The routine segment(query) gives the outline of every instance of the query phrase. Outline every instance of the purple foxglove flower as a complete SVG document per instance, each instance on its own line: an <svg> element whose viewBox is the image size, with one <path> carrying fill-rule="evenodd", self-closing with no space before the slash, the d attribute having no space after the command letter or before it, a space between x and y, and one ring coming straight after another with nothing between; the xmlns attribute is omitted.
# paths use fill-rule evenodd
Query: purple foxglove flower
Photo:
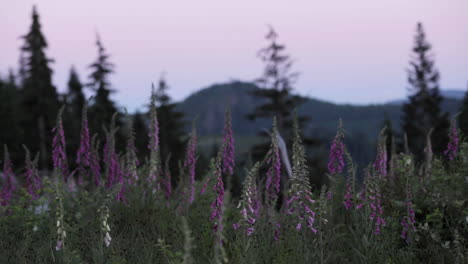
<svg viewBox="0 0 468 264"><path fill-rule="evenodd" d="M449 137L449 142L447 146L447 149L443 152L445 153L443 154L447 156L449 160L452 160L456 158L458 152L459 144L459 138L458 131L456 123L456 119L453 119L451 122Z"/></svg>
<svg viewBox="0 0 468 264"><path fill-rule="evenodd" d="M329 160L328 165L328 169L329 173L333 175L334 174L341 173L343 170L345 164L344 161L343 156L345 152L345 148L343 143L342 141L344 137L344 132L341 119L339 121L338 130L330 148Z"/></svg>
<svg viewBox="0 0 468 264"><path fill-rule="evenodd" d="M225 173L229 175L233 175L234 171L235 164L234 149L234 138L232 128L230 110L227 110L225 116L225 121L223 133L223 147L224 145L223 152L223 173Z"/></svg>
<svg viewBox="0 0 468 264"><path fill-rule="evenodd" d="M127 140L127 145L125 157L126 163L126 168L125 166L127 180L129 184L135 184L138 180L138 175L137 168L139 165L139 161L137 157L137 151L135 145L135 134L133 128L133 124L132 122L130 126L131 128L131 132L130 130L129 136Z"/></svg>
<svg viewBox="0 0 468 264"><path fill-rule="evenodd" d="M255 231L254 226L259 215L259 198L256 182L256 178L261 164L257 162L252 168L249 172L245 180L240 202L239 203L238 208L240 208L240 215L242 216L242 220L239 225L245 226L247 235L249 236Z"/></svg>
<svg viewBox="0 0 468 264"><path fill-rule="evenodd" d="M276 119L275 117L273 125L272 142L271 147L269 153L269 157L266 163L270 165L267 172L266 186L267 202L269 203L270 207L274 207L278 198L280 190L281 168L281 162L278 141L277 143L277 138L278 134L276 126Z"/></svg>
<svg viewBox="0 0 468 264"><path fill-rule="evenodd" d="M214 222L214 226L213 227L214 231L218 231L218 228L222 229L222 225L219 224L219 222L222 218L223 214L224 192L224 183L222 177L222 152L219 152L216 161L216 166L215 175L217 179L217 181L213 189L216 193L216 197L214 201L212 202L211 207L213 210L210 217L210 220ZM224 145L223 148L221 149L224 149Z"/></svg>
<svg viewBox="0 0 468 264"><path fill-rule="evenodd" d="M156 95L153 84L152 89L150 108L150 118L149 123L150 121L149 141L148 148L150 151L150 166L148 180L152 183L156 184L156 189L159 189L159 185L158 181L159 181L160 168L159 151L159 124L157 116L156 105Z"/></svg>
<svg viewBox="0 0 468 264"><path fill-rule="evenodd" d="M184 166L188 169L189 175L189 198L188 200L189 204L192 204L194 200L195 196L195 180L196 158L196 151L197 137L196 133L195 124L193 127L191 136L187 146L186 157L184 162Z"/></svg>
<svg viewBox="0 0 468 264"><path fill-rule="evenodd" d="M97 135L95 135L92 140L93 144L92 145L90 156L90 166L91 172L93 176L94 182L96 186L100 186L101 170L100 163L99 150L98 152L99 145L97 141L96 143L97 137Z"/></svg>
<svg viewBox="0 0 468 264"><path fill-rule="evenodd" d="M4 149L4 154L3 171L3 175L5 182L1 190L0 195L0 205L2 206L6 206L9 204L13 194L16 188L14 184L14 175L10 158L7 146L5 144Z"/></svg>
<svg viewBox="0 0 468 264"><path fill-rule="evenodd" d="M90 165L90 139L88 123L86 108L86 103L83 108L82 119L81 129L80 140L80 145L78 150L77 153L76 163L85 167L89 167Z"/></svg>
<svg viewBox="0 0 468 264"><path fill-rule="evenodd" d="M67 182L69 174L68 173L68 167L66 154L65 149L66 145L64 132L62 120L62 115L64 108L63 106L59 112L56 125L53 129L54 135L52 142L52 153L54 170L61 173L64 177L64 181Z"/></svg>
<svg viewBox="0 0 468 264"><path fill-rule="evenodd" d="M42 182L37 169L37 163L38 157L37 155L33 162L33 160L31 160L30 153L28 149L23 145L24 148L26 152L26 156L25 160L26 168L25 176L26 180L27 191L31 196L33 201L40 197L39 196L39 191L42 185Z"/></svg>
<svg viewBox="0 0 468 264"><path fill-rule="evenodd" d="M274 240L277 241L278 241L280 237L281 225L278 223L276 223L275 226L276 227L274 233Z"/></svg>

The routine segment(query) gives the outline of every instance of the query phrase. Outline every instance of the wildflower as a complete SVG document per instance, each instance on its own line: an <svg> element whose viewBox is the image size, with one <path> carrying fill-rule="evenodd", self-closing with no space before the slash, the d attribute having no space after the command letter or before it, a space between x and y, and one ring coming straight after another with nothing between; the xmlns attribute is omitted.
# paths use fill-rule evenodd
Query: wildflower
<svg viewBox="0 0 468 264"><path fill-rule="evenodd" d="M403 218L400 223L402 225L403 229L401 235L402 238L408 243L410 243L410 231L414 232L416 231L415 224L416 222L415 217L415 213L412 202L412 193L410 188L409 179L410 178L407 178L406 191L406 204L407 210L406 214Z"/></svg>
<svg viewBox="0 0 468 264"><path fill-rule="evenodd" d="M290 188L288 193L290 197L286 203L287 208L289 208L288 213L296 215L299 221L296 226L297 231L301 230L304 223L312 232L316 233L317 229L314 227L315 213L311 208L312 204L316 202L311 198L312 196L311 189L308 177L308 172L306 163L305 152L300 135L297 118L297 115L294 121L293 161L293 164L291 182Z"/></svg>
<svg viewBox="0 0 468 264"><path fill-rule="evenodd" d="M222 158L224 146L224 144L218 153L216 160L216 165L214 173L217 179L217 181L213 189L216 193L216 197L214 201L213 201L211 205L211 209L213 209L210 220L215 222L213 227L214 231L218 231L219 228L222 228L222 225L220 225L220 219L222 219L223 210L224 194L224 184L222 176Z"/></svg>
<svg viewBox="0 0 468 264"><path fill-rule="evenodd" d="M237 229L241 226L245 226L247 236L253 235L254 229L254 225L258 217L259 213L259 198L255 179L258 173L261 163L257 162L250 171L247 176L244 182L244 186L240 201L238 207L243 218L241 224L236 224L233 229Z"/></svg>
<svg viewBox="0 0 468 264"><path fill-rule="evenodd" d="M223 135L223 143L224 147L223 152L223 173L225 173L229 175L233 175L234 171L235 164L234 153L234 140L231 121L231 114L229 109L227 109L225 115L225 119Z"/></svg>
<svg viewBox="0 0 468 264"><path fill-rule="evenodd" d="M341 173L343 169L345 164L344 163L343 157L344 151L344 145L342 141L344 137L344 133L342 120L340 118L337 133L333 141L331 146L330 151L328 166L329 173L333 175L334 174Z"/></svg>
<svg viewBox="0 0 468 264"><path fill-rule="evenodd" d="M118 156L115 150L115 135L118 130L116 126L116 119L118 113L114 113L112 117L111 123L109 129L104 128L106 136L106 142L104 146L104 153L103 157L106 171L107 180L106 187L111 188L119 179L121 171L120 170L120 165L118 161Z"/></svg>
<svg viewBox="0 0 468 264"><path fill-rule="evenodd" d="M56 213L57 221L57 241L55 249L58 251L62 249L63 249L65 243L66 233L64 223L64 213L63 202L63 198L58 188L58 186L56 186L56 195L57 209Z"/></svg>
<svg viewBox="0 0 468 264"><path fill-rule="evenodd" d="M456 158L459 146L459 139L458 130L456 124L456 119L454 118L451 122L449 137L449 142L447 146L447 148L444 152L444 156L445 155L450 159L448 160L452 160Z"/></svg>
<svg viewBox="0 0 468 264"><path fill-rule="evenodd" d="M135 133L133 127L133 123L134 122L130 121L130 131L129 136L127 140L127 145L125 158L126 164L126 176L130 184L135 183L138 181L138 175L137 168L139 164L139 161L136 154L137 151L135 145Z"/></svg>
<svg viewBox="0 0 468 264"><path fill-rule="evenodd" d="M281 166L281 164L278 141L278 134L276 122L276 118L274 118L273 125L272 143L268 155L267 164L271 165L270 166L267 172L266 187L267 201L270 205L270 207L274 207L278 198L278 195L280 191Z"/></svg>
<svg viewBox="0 0 468 264"><path fill-rule="evenodd" d="M63 106L59 112L57 118L56 126L51 131L55 133L52 141L52 145L53 151L52 149L53 162L54 170L59 171L63 176L66 183L68 180L68 171L67 173L68 168L67 159L65 149L66 145L65 138L62 121L62 115L64 108Z"/></svg>
<svg viewBox="0 0 468 264"><path fill-rule="evenodd" d="M99 146L99 141L97 138L97 134L95 134L92 139L91 149L90 154L90 168L93 175L95 185L100 187L100 183L101 171L100 163L99 150L98 152Z"/></svg>
<svg viewBox="0 0 468 264"><path fill-rule="evenodd" d="M4 145L4 154L3 171L3 175L5 182L5 183L2 188L0 194L0 205L2 206L6 206L8 205L10 201L14 191L16 188L14 185L14 176L13 172L12 165L9 154L8 149L6 145Z"/></svg>
<svg viewBox="0 0 468 264"><path fill-rule="evenodd" d="M150 118L149 123L150 121L149 142L148 148L150 151L150 164L148 180L153 183L156 184L156 188L159 189L158 178L160 171L159 146L159 125L157 117L156 104L156 94L154 88L154 84L152 84L152 89L150 105Z"/></svg>
<svg viewBox="0 0 468 264"><path fill-rule="evenodd" d="M196 158L196 149L197 139L195 123L194 123L192 128L192 132L188 143L184 165L188 169L189 173L189 204L192 204L194 200L195 192L195 180Z"/></svg>
<svg viewBox="0 0 468 264"><path fill-rule="evenodd" d="M169 199L171 197L172 193L172 183L170 170L169 168L170 154L169 154L165 162L165 176L164 185L165 195L166 199Z"/></svg>
<svg viewBox="0 0 468 264"><path fill-rule="evenodd" d="M77 153L76 164L88 167L90 164L90 139L88 123L86 107L86 103L83 107L82 116L82 120L80 138L80 145L78 150Z"/></svg>
<svg viewBox="0 0 468 264"><path fill-rule="evenodd" d="M110 227L108 223L109 215L109 209L107 205L104 205L101 209L97 210L101 212L101 231L103 235L104 243L107 247L109 247L112 239L110 235L110 231L111 231Z"/></svg>
<svg viewBox="0 0 468 264"><path fill-rule="evenodd" d="M278 223L275 224L274 239L276 241L278 241L280 237L281 227L282 226Z"/></svg>
<svg viewBox="0 0 468 264"><path fill-rule="evenodd" d="M26 181L27 191L31 196L33 200L36 200L39 196L38 192L42 185L40 176L37 169L38 155L36 155L35 159L31 161L30 153L29 149L25 146L23 145L24 150L25 148L26 155L25 159L26 169L25 175Z"/></svg>
<svg viewBox="0 0 468 264"><path fill-rule="evenodd" d="M349 152L345 150L345 153L348 165L347 175L346 182L346 187L344 198L344 203L346 210L348 210L354 207L353 201L353 197L354 173L354 168L351 156Z"/></svg>
<svg viewBox="0 0 468 264"><path fill-rule="evenodd" d="M381 205L382 195L381 197L380 186L380 181L374 176L373 175L370 182L371 184L369 190L368 188L369 194L369 206L371 210L371 213L369 217L371 220L375 220L375 229L374 233L378 235L379 234L381 233L381 226L385 226L387 224L386 223L383 218L383 209Z"/></svg>
<svg viewBox="0 0 468 264"><path fill-rule="evenodd" d="M386 142L386 138L385 134L386 128L385 126L381 131L379 135L378 146L377 156L375 161L374 164L374 168L379 177L383 177L387 176L387 162L388 156L387 158Z"/></svg>

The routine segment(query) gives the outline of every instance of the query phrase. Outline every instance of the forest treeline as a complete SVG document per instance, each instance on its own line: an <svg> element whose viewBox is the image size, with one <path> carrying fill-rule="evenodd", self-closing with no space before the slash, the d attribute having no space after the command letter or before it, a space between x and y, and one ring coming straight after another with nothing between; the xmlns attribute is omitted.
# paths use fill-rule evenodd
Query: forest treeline
<svg viewBox="0 0 468 264"><path fill-rule="evenodd" d="M113 117L116 113L116 149L121 152L125 147L125 140L133 127L138 158L143 161L148 158L149 111L127 113L111 99L111 94L117 92L118 84L114 85L111 80L115 68L101 38L96 36L96 58L90 61L86 78L82 78L75 68L71 65L68 86L65 93L60 94L52 81L53 61L47 54L48 45L37 9L33 7L31 26L23 37L18 68L0 78L0 145L8 145L13 163L24 159L23 143L35 154L39 152L39 169L46 170L51 168L50 157L53 131L59 110L63 106L63 121L68 162L73 169L80 140L81 120L85 110L88 115L90 133L95 136L96 143L101 149ZM248 102L256 102L244 119L269 124L275 116L278 131L289 147L292 142L292 120L295 110L299 109L299 123L304 133L303 138L308 154L312 177L316 177L314 183L320 184L325 167L326 150L324 136L316 133L321 124L314 123L319 113L309 112L304 106L305 98L298 96L293 87L299 75L293 68L293 61L273 28L269 28L265 39L267 45L258 52L259 59L264 63L263 74L253 82L256 89L250 89ZM434 153L442 154L447 145L451 117L441 106L443 99L440 93L439 76L431 47L422 24L417 23L413 48L407 71L409 92L408 101L402 105L401 127L395 128L390 119L382 114L382 127L387 125L386 146L398 152L410 152L414 154L416 161L422 161L427 153L427 143L431 142ZM192 122L214 122L208 118L198 116L196 121L192 114L172 100L168 93L169 85L162 75L160 79L152 88L153 92L148 92L148 97L152 96L156 105L159 126L160 154L163 165L176 176L189 138L185 133ZM269 144L269 134L259 130L256 138L242 161L248 164L248 160L261 160L266 154ZM463 134L468 135L468 96L467 92L456 117ZM207 169L209 162L200 163L199 170ZM231 101L231 108L236 104L245 104L245 101ZM234 135L239 127L233 122ZM86 99L86 89L93 95ZM357 145L353 154L360 152ZM347 142L353 149L353 142Z"/></svg>

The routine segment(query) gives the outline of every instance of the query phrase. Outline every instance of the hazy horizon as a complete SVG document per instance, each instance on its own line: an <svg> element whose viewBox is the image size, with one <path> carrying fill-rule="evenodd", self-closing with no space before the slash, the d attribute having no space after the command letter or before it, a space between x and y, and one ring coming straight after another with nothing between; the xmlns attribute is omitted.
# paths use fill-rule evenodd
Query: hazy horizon
<svg viewBox="0 0 468 264"><path fill-rule="evenodd" d="M179 5L173 2L141 1L134 3L119 1L95 1L66 2L50 0L5 2L0 10L0 23L7 25L2 35L3 48L0 63L0 74L5 75L10 67L16 69L19 58L19 49L23 42L20 37L27 32L31 23L32 5L37 5L43 32L49 44L47 55L56 61L50 65L54 71L53 80L60 93L65 90L71 64L77 68L81 81L85 82L89 73L87 66L96 59L95 34L99 33L112 62L116 65L116 73L109 79L118 92L112 97L120 105L132 110L140 108L147 103L151 82L157 82L161 72L165 72L170 87L169 94L177 101L202 88L232 80L251 81L262 74L262 64L256 56L257 51L266 45L264 38L269 23L274 26L279 35L279 42L285 44L288 52L295 61L293 68L301 73L295 91L300 94L337 103L365 104L386 102L406 96L407 78L405 70L408 66L417 21L422 21L433 49L436 65L441 74L440 88L466 90L468 79L468 32L467 0L452 0L381 1L361 0L348 3L334 1L324 2L299 1L284 3L274 3L264 0L252 2L240 1L229 3L207 0Z"/></svg>

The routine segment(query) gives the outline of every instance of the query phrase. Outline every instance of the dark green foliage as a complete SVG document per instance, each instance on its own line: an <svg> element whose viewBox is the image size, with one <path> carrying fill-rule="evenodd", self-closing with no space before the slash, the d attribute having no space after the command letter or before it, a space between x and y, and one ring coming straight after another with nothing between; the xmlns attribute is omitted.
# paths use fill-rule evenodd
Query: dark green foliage
<svg viewBox="0 0 468 264"><path fill-rule="evenodd" d="M442 97L439 90L439 74L434 65L434 61L430 53L431 45L427 42L425 33L422 24L418 22L415 40L415 45L413 49L414 56L410 62L411 68L408 72L408 81L410 85L410 91L409 102L403 105L403 131L407 134L410 150L415 156L418 162L423 159L425 145L425 138L431 128L435 128L431 138L434 152L439 154L446 148L448 141L448 129L450 125L448 118L448 114L441 110Z"/></svg>
<svg viewBox="0 0 468 264"><path fill-rule="evenodd" d="M22 97L22 107L24 112L29 114L23 116L22 125L24 133L24 143L30 148L33 153L40 151L41 167L47 167L46 163L51 144L52 137L50 132L54 126L55 119L58 109L58 95L56 89L52 83L52 71L48 64L53 61L47 57L45 53L47 46L46 40L42 32L38 14L35 7L33 7L32 22L29 32L23 38L25 42L22 47L25 63L23 86L21 91Z"/></svg>
<svg viewBox="0 0 468 264"><path fill-rule="evenodd" d="M182 164L185 157L186 140L184 130L184 114L176 109L177 104L172 102L170 97L166 91L170 88L163 76L159 81L155 96L157 108L157 113L159 125L159 140L161 161L165 161L170 154L169 168L172 176L179 175L179 162ZM172 177L173 182L177 181L176 177Z"/></svg>
<svg viewBox="0 0 468 264"><path fill-rule="evenodd" d="M137 110L133 116L132 119L133 127L135 134L135 146L137 150L137 156L139 161L142 162L147 158L149 153L148 146L149 139L148 134L148 128L146 120L143 114L142 114Z"/></svg>
<svg viewBox="0 0 468 264"><path fill-rule="evenodd" d="M65 102L63 102L66 106L63 122L64 122L64 128L65 134L67 138L67 147L68 165L69 163L73 169L75 165L76 155L76 151L78 150L80 142L81 121L83 109L84 105L85 107L86 99L83 90L83 86L79 79L79 77L74 67L71 67L70 74L68 82L68 90L65 97Z"/></svg>
<svg viewBox="0 0 468 264"><path fill-rule="evenodd" d="M0 77L0 123L9 128L7 129L0 129L0 145L8 144L10 149L11 157L14 163L19 162L22 158L21 150L20 146L22 142L22 134L23 132L20 126L20 119L22 115L21 108L20 93L15 81L15 77L11 71L7 80L2 80Z"/></svg>
<svg viewBox="0 0 468 264"><path fill-rule="evenodd" d="M233 230L232 225L243 218L235 200L230 200L228 191L226 197L223 235L225 239L223 245L230 263L431 263L465 263L468 232L467 211L468 199L466 176L468 172L468 144L463 142L458 158L445 167L440 159L435 158L431 181L425 186L420 184L410 157L399 154L395 174L399 176L392 180L397 185L384 188L383 209L386 225L379 236L374 234L374 227L369 218L369 208L346 210L342 206L344 178L340 177L336 179L333 198L328 201L324 191L315 190L312 197L316 202L313 207L317 214L315 221L319 233L298 231L291 215L280 213L275 218L282 225L278 242L274 240L274 229L263 210L254 225L255 231L252 236L247 236L243 230ZM65 246L60 252L55 250L57 235L56 215L61 201L55 199L54 191L56 187L48 177L44 184L43 196L39 200L31 201L24 190L19 191L11 208L13 214L0 216L0 254L6 263L182 263L187 248L191 249L188 258L193 263L214 263L214 234L211 221L207 221L211 212L210 205L216 194L209 188L204 196L197 195L205 179L196 183L197 197L184 216L177 214L175 200L166 200L161 194L149 192L146 184L129 186L127 194L128 204L118 203L113 198L117 189L80 190L74 193L59 185L57 191L61 196L63 207L63 225L66 231ZM400 236L402 228L399 222L406 213L404 183L408 181L412 182L413 202L416 213L416 230L410 244L406 243ZM108 222L112 239L108 248L103 242L101 211L105 203L109 209ZM49 210L37 213L28 208L38 208L48 203ZM187 227L191 232L189 245L185 244ZM144 176L145 168L140 168L139 174ZM211 171L204 177L215 177ZM400 189L404 192L393 192ZM184 217L187 225L183 224Z"/></svg>

